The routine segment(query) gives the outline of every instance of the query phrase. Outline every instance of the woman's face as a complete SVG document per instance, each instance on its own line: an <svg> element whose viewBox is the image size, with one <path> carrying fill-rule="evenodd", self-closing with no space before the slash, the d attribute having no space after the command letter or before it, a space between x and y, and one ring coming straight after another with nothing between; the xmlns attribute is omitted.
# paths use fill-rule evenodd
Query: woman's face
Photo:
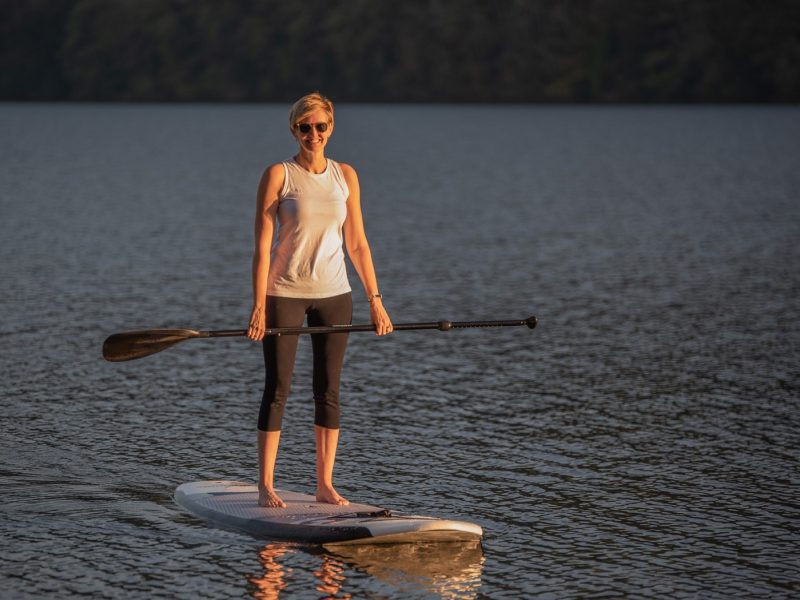
<svg viewBox="0 0 800 600"><path fill-rule="evenodd" d="M333 124L329 122L328 114L324 110L320 109L303 117L295 127L294 134L303 149L313 152L322 150L325 146L333 130ZM308 131L304 133L299 126L306 125L310 126ZM326 127L326 131L319 131L320 126Z"/></svg>

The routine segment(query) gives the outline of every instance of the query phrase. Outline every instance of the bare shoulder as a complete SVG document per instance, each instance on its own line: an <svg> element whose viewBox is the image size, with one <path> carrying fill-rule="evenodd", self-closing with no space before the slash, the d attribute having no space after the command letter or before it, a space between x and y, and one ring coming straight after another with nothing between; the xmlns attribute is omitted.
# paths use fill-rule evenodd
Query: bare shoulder
<svg viewBox="0 0 800 600"><path fill-rule="evenodd" d="M275 163L266 167L261 177L260 184L260 188L266 189L268 187L279 188L283 185L285 177L285 172L282 163Z"/></svg>
<svg viewBox="0 0 800 600"><path fill-rule="evenodd" d="M262 177L271 179L278 178L283 179L285 173L283 163L278 162L267 166Z"/></svg>
<svg viewBox="0 0 800 600"><path fill-rule="evenodd" d="M266 167L262 175L258 186L257 199L260 205L267 206L273 205L278 198L280 191L284 185L285 181L285 172L282 163L276 163Z"/></svg>
<svg viewBox="0 0 800 600"><path fill-rule="evenodd" d="M341 169L343 175L345 179L349 185L358 184L358 177L355 169L350 165L346 163L338 163Z"/></svg>
<svg viewBox="0 0 800 600"><path fill-rule="evenodd" d="M339 165L342 171L345 176L353 177L357 177L356 170L350 165L346 163L341 163L340 161Z"/></svg>

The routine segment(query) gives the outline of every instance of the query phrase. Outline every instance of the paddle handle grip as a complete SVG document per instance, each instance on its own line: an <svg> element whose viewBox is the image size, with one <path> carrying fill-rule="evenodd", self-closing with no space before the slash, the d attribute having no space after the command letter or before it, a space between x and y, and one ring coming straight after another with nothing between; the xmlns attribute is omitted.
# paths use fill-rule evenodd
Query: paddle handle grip
<svg viewBox="0 0 800 600"><path fill-rule="evenodd" d="M450 322L445 321L439 323L450 323L451 327L447 328L470 328L493 327L516 326L526 326L532 329L536 327L538 323L538 319L534 316L528 318L523 320L504 320L482 321Z"/></svg>

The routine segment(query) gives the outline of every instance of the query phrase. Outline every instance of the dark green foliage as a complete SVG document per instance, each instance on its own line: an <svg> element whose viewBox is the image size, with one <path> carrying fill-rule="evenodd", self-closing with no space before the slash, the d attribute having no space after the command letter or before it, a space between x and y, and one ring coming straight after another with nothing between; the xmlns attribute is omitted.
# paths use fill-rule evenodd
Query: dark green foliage
<svg viewBox="0 0 800 600"><path fill-rule="evenodd" d="M339 101L620 102L799 101L800 91L800 3L795 0L403 0L304 0L0 0L0 100L220 101L286 101L317 88Z"/></svg>

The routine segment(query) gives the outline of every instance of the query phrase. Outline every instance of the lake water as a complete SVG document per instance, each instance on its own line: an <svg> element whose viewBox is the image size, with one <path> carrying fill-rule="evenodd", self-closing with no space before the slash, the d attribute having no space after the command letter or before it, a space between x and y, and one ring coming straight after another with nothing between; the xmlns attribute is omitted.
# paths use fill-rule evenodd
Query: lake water
<svg viewBox="0 0 800 600"><path fill-rule="evenodd" d="M262 387L261 348L241 338L192 341L143 360L111 364L100 359L101 341L112 332L151 327L242 329L249 315L254 192L264 166L294 153L283 106L5 105L0 105L0 326L2 386L0 573L3 598L75 597L437 598L790 597L800 592L800 393L800 109L793 107L340 106L329 154L360 170L365 220L386 305L395 322L540 317L539 328L352 335L342 382L343 426L336 480L343 496L405 512L464 518L485 528L483 551L459 547L399 546L340 551L261 540L209 527L173 503L173 488L187 480L256 478L255 423ZM278 487L314 490L310 344L302 339L278 463ZM356 322L368 322L368 309L352 271Z"/></svg>

